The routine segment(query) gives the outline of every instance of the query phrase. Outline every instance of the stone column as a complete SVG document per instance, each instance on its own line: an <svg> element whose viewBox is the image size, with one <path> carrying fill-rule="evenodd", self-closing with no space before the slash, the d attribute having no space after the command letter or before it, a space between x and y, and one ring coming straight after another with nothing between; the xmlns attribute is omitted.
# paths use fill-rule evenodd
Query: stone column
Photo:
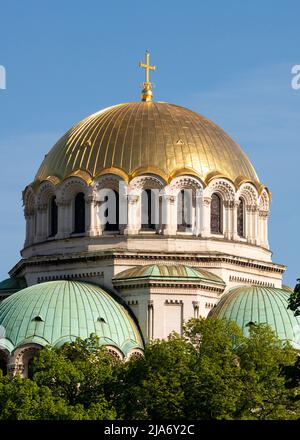
<svg viewBox="0 0 300 440"><path fill-rule="evenodd" d="M239 236L238 237L237 224L237 212L239 204L239 201L238 201L231 202L232 209L231 207L232 222L232 226L231 237L233 240L238 240Z"/></svg>
<svg viewBox="0 0 300 440"><path fill-rule="evenodd" d="M86 204L86 209L85 213L86 217L86 235L91 237L97 235L96 224L96 205L97 203L95 197L92 195L88 196L87 196L85 200Z"/></svg>
<svg viewBox="0 0 300 440"><path fill-rule="evenodd" d="M176 201L176 197L173 195L170 195L166 194L162 196L163 198L163 207L162 205L163 213L163 234L166 235L176 235L177 229L177 218Z"/></svg>
<svg viewBox="0 0 300 440"><path fill-rule="evenodd" d="M224 208L224 218L222 219L223 227L223 234L226 239L230 239L232 238L232 234L233 224L232 226L233 220L233 202L227 200L223 202Z"/></svg>
<svg viewBox="0 0 300 440"><path fill-rule="evenodd" d="M35 239L35 242L40 242L45 241L48 235L48 208L47 204L40 204L37 208L37 220L36 218L37 224L37 231Z"/></svg>
<svg viewBox="0 0 300 440"><path fill-rule="evenodd" d="M24 210L24 214L26 221L26 235L24 247L28 246L33 243L34 239L34 217L35 213L33 209L26 209Z"/></svg>
<svg viewBox="0 0 300 440"><path fill-rule="evenodd" d="M253 206L252 208L253 226L252 230L253 240L253 244L258 244L259 240L258 225L258 208L257 206Z"/></svg>
<svg viewBox="0 0 300 440"><path fill-rule="evenodd" d="M21 377L25 377L24 372L25 374L25 367L23 363L9 363L7 366L7 371L14 376L20 375Z"/></svg>
<svg viewBox="0 0 300 440"><path fill-rule="evenodd" d="M203 198L202 194L196 194L195 197L195 229L194 233L197 237L198 236L201 234L201 210Z"/></svg>
<svg viewBox="0 0 300 440"><path fill-rule="evenodd" d="M127 226L124 230L124 234L131 235L138 234L141 227L141 222L140 201L140 196L135 194L129 194L128 197L128 222Z"/></svg>
<svg viewBox="0 0 300 440"><path fill-rule="evenodd" d="M260 211L259 212L259 216L260 232L260 236L259 243L261 246L266 248L269 249L268 234L268 215L269 215L268 211L262 210Z"/></svg>
<svg viewBox="0 0 300 440"><path fill-rule="evenodd" d="M202 199L201 214L201 236L204 237L209 237L210 235L210 211L211 201L211 197L205 197Z"/></svg>
<svg viewBox="0 0 300 440"><path fill-rule="evenodd" d="M55 238L60 239L68 237L72 232L73 228L73 218L71 210L71 200L56 200L56 203L58 207L58 232Z"/></svg>
<svg viewBox="0 0 300 440"><path fill-rule="evenodd" d="M252 222L253 218L252 214L251 205L246 205L245 211L246 215L246 234L247 242L252 243L253 229L253 224Z"/></svg>

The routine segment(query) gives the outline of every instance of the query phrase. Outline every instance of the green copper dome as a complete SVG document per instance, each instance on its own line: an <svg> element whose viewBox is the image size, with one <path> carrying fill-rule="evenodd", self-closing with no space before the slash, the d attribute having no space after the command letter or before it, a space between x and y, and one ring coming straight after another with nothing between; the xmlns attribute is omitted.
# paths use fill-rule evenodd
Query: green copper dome
<svg viewBox="0 0 300 440"><path fill-rule="evenodd" d="M138 266L122 271L113 278L114 281L118 281L132 279L170 280L183 281L188 279L190 281L206 281L211 283L224 284L224 281L216 275L206 270L198 268L197 269L183 265L178 265L174 266L161 264L151 264L153 265Z"/></svg>
<svg viewBox="0 0 300 440"><path fill-rule="evenodd" d="M250 322L259 324L266 323L272 327L278 338L284 341L289 341L296 349L300 349L300 317L295 317L292 311L287 308L290 293L285 289L253 286L243 286L230 289L221 299L214 309L212 309L209 316L214 316L220 318L226 318L236 322L243 331L246 336L248 335Z"/></svg>
<svg viewBox="0 0 300 440"><path fill-rule="evenodd" d="M99 287L90 283L73 281L51 281L26 288L14 294L0 303L0 326L2 326L2 336L0 340L0 346L11 352L17 347L29 343L35 343L43 346L48 345L59 346L66 342L74 341L78 337L86 340L92 332L99 337L102 345L114 346L126 356L133 349L138 348L143 349L143 342L139 331L133 318L125 307L109 294Z"/></svg>

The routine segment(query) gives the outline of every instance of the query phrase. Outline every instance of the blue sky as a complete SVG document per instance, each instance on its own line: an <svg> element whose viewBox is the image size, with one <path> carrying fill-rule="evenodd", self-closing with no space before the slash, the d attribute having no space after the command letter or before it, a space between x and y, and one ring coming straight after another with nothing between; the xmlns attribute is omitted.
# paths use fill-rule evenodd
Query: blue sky
<svg viewBox="0 0 300 440"><path fill-rule="evenodd" d="M21 193L26 184L31 182L43 157L59 137L76 122L99 109L118 103L139 99L139 85L144 79L137 62L144 57L145 48L151 51L151 61L158 66L154 76L156 99L185 106L207 116L228 132L245 150L255 167L261 181L270 188L273 196L269 233L270 244L274 253L273 260L288 265L285 282L293 286L300 273L298 252L300 247L299 231L300 91L291 89L291 67L300 63L299 37L300 3L295 1L255 0L250 2L232 1L168 1L100 1L57 0L45 1L29 0L25 2L0 0L0 64L7 69L7 90L0 90L0 186L1 190L0 219L0 242L1 246L0 279L7 277L7 271L19 260L19 251L23 245L25 225L22 212Z"/></svg>

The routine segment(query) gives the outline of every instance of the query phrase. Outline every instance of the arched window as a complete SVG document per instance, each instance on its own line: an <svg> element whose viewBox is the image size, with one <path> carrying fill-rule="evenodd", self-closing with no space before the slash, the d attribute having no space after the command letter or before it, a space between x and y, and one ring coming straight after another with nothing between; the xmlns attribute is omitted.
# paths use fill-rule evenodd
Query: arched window
<svg viewBox="0 0 300 440"><path fill-rule="evenodd" d="M211 233L215 234L219 234L222 233L222 206L221 199L218 195L214 193L211 198Z"/></svg>
<svg viewBox="0 0 300 440"><path fill-rule="evenodd" d="M154 230L156 225L152 222L155 218L155 208L154 210L155 202L154 195L150 188L145 190L144 189L142 193L141 204L141 209L142 223L141 225L142 229L146 230L151 229L149 230Z"/></svg>
<svg viewBox="0 0 300 440"><path fill-rule="evenodd" d="M56 198L57 197L53 196L50 201L50 231L49 235L50 237L54 237L57 234L58 230L58 208L56 202Z"/></svg>
<svg viewBox="0 0 300 440"><path fill-rule="evenodd" d="M192 195L191 191L189 191L182 189L179 193L177 197L177 230L179 231L183 231L183 232L192 227Z"/></svg>
<svg viewBox="0 0 300 440"><path fill-rule="evenodd" d="M108 219L105 225L105 231L118 231L119 229L119 194L116 190L112 190L114 196L110 197L106 196L105 195L104 202L108 202L108 207L105 211L104 216Z"/></svg>
<svg viewBox="0 0 300 440"><path fill-rule="evenodd" d="M243 237L245 236L245 231L244 214L245 210L244 209L244 200L240 198L239 201L239 203L237 209L237 230L238 236Z"/></svg>
<svg viewBox="0 0 300 440"><path fill-rule="evenodd" d="M84 193L78 193L75 198L74 209L74 233L84 233L85 231L85 198Z"/></svg>

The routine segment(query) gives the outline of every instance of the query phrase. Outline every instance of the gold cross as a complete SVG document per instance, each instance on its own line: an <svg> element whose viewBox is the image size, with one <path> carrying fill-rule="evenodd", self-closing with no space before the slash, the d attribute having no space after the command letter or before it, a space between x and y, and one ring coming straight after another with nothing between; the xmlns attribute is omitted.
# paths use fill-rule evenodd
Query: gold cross
<svg viewBox="0 0 300 440"><path fill-rule="evenodd" d="M146 81L145 79L145 84L148 85L150 84L149 72L150 70L155 71L156 67L157 66L154 66L150 65L150 54L147 49L146 54L146 63L140 62L138 66L145 69L145 75Z"/></svg>

